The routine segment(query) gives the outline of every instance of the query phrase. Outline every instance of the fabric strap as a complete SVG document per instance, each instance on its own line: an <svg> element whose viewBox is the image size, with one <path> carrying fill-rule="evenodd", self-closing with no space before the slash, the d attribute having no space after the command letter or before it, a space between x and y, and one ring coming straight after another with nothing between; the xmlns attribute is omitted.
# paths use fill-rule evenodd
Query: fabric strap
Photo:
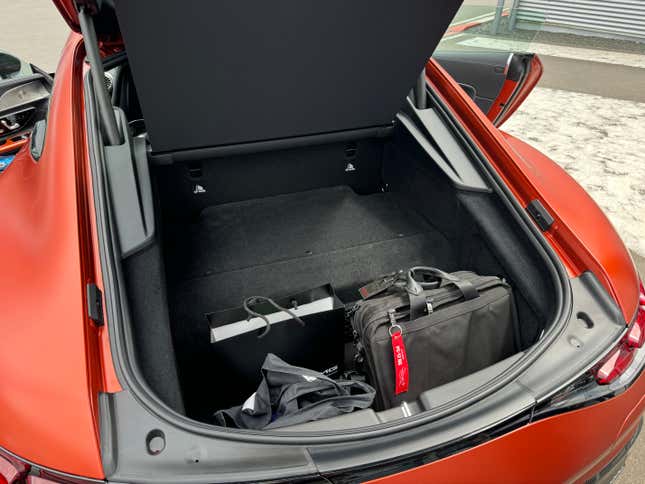
<svg viewBox="0 0 645 484"><path fill-rule="evenodd" d="M464 300L470 300L480 296L477 288L469 281L460 279L453 275L432 267L419 266L411 268L407 273L406 278L406 290L410 299L410 319L413 320L428 314L428 301L424 291L424 286L434 285L436 287L441 287L448 285L453 285L459 289ZM439 281L439 285L436 286L436 282L427 283L418 281L414 275L427 274Z"/></svg>

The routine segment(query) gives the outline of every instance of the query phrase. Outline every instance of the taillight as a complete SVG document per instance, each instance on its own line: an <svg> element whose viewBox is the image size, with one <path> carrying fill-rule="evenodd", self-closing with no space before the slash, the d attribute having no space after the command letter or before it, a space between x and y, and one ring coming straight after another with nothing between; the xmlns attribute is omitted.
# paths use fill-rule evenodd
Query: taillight
<svg viewBox="0 0 645 484"><path fill-rule="evenodd" d="M626 337L626 341L629 346L635 348L641 348L645 342L645 301L643 304L639 306L637 314L635 321L631 325Z"/></svg>
<svg viewBox="0 0 645 484"><path fill-rule="evenodd" d="M0 452L0 484L86 484L88 480L78 477L60 477L44 470L39 469L24 462L4 452Z"/></svg>
<svg viewBox="0 0 645 484"><path fill-rule="evenodd" d="M621 343L618 347L613 350L608 357L605 358L596 373L596 379L599 384L608 384L624 373L630 365L633 360L634 354L634 349L623 343Z"/></svg>
<svg viewBox="0 0 645 484"><path fill-rule="evenodd" d="M609 384L625 372L631 364L634 358L634 354L635 350L642 347L645 342L645 290L642 283L640 283L639 299L636 317L630 325L626 334L620 342L598 366L596 372L596 379L598 383L602 385Z"/></svg>
<svg viewBox="0 0 645 484"><path fill-rule="evenodd" d="M29 466L16 459L9 456L5 457L0 454L0 483L3 484L6 482L8 484L12 484L20 482L22 478L26 475L29 470Z"/></svg>

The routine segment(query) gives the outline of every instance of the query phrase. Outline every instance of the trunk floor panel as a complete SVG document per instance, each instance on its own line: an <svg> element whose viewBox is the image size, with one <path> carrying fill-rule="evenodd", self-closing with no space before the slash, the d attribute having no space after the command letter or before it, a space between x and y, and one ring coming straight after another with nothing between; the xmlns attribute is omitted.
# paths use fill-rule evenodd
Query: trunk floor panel
<svg viewBox="0 0 645 484"><path fill-rule="evenodd" d="M342 249L419 234L427 230L427 222L413 212L403 210L395 203L391 194L380 193L366 196L358 196L348 187L334 187L208 207L203 210L197 222L186 227L187 232L171 242L172 246L180 250L181 265L173 268L182 280L308 256L314 256Z"/></svg>
<svg viewBox="0 0 645 484"><path fill-rule="evenodd" d="M193 222L166 224L166 257L169 270L169 295L171 322L187 413L194 418L207 421L217 407L218 391L213 379L216 374L211 362L212 349L206 313L242 305L244 298L256 295L280 297L331 283L342 301L350 302L359 298L358 287L382 274L416 265L433 265L449 270L456 269L451 243L421 216L399 204L396 195L389 193L358 195L346 187L330 188L209 207Z"/></svg>
<svg viewBox="0 0 645 484"><path fill-rule="evenodd" d="M400 206L395 195L388 192L359 196L348 187L334 187L215 206L205 209L195 223L168 227L168 264L174 302L184 305L199 301L209 306L206 312L241 305L244 298L255 295L279 296L331 283L343 298L343 294L382 274L414 265L435 265L449 270L455 265L449 241L419 215ZM356 299L359 293L345 294L349 301Z"/></svg>

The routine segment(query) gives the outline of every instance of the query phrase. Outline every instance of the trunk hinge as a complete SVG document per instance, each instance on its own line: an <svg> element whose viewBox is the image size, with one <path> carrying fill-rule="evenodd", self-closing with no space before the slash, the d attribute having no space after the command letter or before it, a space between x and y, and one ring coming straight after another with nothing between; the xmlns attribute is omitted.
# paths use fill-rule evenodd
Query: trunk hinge
<svg viewBox="0 0 645 484"><path fill-rule="evenodd" d="M104 324L103 313L103 302L102 293L98 287L94 284L87 284L87 301L88 315L91 320L98 326L102 326Z"/></svg>
<svg viewBox="0 0 645 484"><path fill-rule="evenodd" d="M546 231L554 224L554 219L539 200L535 199L527 205L526 209L542 231Z"/></svg>
<svg viewBox="0 0 645 484"><path fill-rule="evenodd" d="M108 145L118 145L122 143L122 134L119 128L110 96L105 83L105 74L99 48L95 27L91 16L96 14L99 10L99 4L100 0L76 0L79 21L81 32L83 36L87 56L90 66L90 73L97 101L104 143Z"/></svg>

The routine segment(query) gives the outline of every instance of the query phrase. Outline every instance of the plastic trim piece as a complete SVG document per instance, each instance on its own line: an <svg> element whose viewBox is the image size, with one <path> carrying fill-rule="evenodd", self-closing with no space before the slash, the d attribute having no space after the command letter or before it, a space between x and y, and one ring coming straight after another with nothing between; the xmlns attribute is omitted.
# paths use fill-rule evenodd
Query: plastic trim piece
<svg viewBox="0 0 645 484"><path fill-rule="evenodd" d="M195 161L214 158L296 148L301 147L347 141L355 141L372 138L385 138L392 135L393 126L377 126L375 127L319 134L255 142L177 151L165 153L151 153L151 161L156 164L166 165L181 161L182 162Z"/></svg>
<svg viewBox="0 0 645 484"><path fill-rule="evenodd" d="M101 326L104 324L103 313L103 300L102 293L98 287L94 284L87 284L86 288L87 292L87 300L88 316L97 326Z"/></svg>
<svg viewBox="0 0 645 484"><path fill-rule="evenodd" d="M110 190L111 203L116 223L121 253L124 258L143 248L153 239L155 229L153 197L149 171L145 138L141 137L131 138L128 134L120 145L104 145L105 162ZM115 110L121 126L127 126L127 121L124 113L120 110Z"/></svg>
<svg viewBox="0 0 645 484"><path fill-rule="evenodd" d="M23 82L18 83L13 88L3 84L3 90L0 96L0 117L25 111L49 99L50 93L46 86L42 75L36 73L33 80L28 81L24 78L19 79Z"/></svg>
<svg viewBox="0 0 645 484"><path fill-rule="evenodd" d="M417 109L408 97L407 102L408 110L412 112L412 118L403 112L397 113L397 119L415 139L428 155L459 189L466 190L488 192L492 192L464 151L455 140L444 123L433 108Z"/></svg>
<svg viewBox="0 0 645 484"><path fill-rule="evenodd" d="M542 204L541 201L536 199L532 201L528 204L526 208L528 212L540 228L543 231L547 231L553 224L555 220Z"/></svg>
<svg viewBox="0 0 645 484"><path fill-rule="evenodd" d="M32 157L35 161L39 161L40 158L44 149L46 137L47 125L47 119L43 119L36 122L32 131L30 139L30 150Z"/></svg>

